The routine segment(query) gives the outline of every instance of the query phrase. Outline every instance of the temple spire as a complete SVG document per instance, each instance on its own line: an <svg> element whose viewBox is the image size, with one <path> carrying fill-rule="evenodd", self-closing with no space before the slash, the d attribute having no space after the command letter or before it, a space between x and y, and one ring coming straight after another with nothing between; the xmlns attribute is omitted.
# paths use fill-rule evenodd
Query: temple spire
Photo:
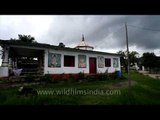
<svg viewBox="0 0 160 120"><path fill-rule="evenodd" d="M79 42L78 46L74 47L78 49L89 50L93 50L95 48L91 46L90 46L86 43L84 38L84 34L82 34L82 38L80 44Z"/></svg>
<svg viewBox="0 0 160 120"><path fill-rule="evenodd" d="M84 34L82 34L82 41L84 41Z"/></svg>

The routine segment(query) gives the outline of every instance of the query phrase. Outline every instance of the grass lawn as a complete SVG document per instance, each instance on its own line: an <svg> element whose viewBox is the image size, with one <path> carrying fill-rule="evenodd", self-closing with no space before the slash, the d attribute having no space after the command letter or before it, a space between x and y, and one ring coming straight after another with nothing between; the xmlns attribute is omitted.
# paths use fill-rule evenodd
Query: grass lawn
<svg viewBox="0 0 160 120"><path fill-rule="evenodd" d="M34 95L22 96L18 95L18 87L2 89L1 87L0 92L0 105L153 105L159 105L160 103L160 80L154 79L150 77L146 76L143 75L134 71L133 70L130 74L130 78L132 79L132 86L130 90L128 90L128 82L125 78L125 80L113 80L97 81L77 83L58 83L43 85L45 84L31 86L37 90L50 91L57 91L62 90L60 91L69 90L79 90L83 91L83 95L82 92L80 95L80 93L76 95L70 92L70 95L66 94L58 94L38 95ZM96 90L101 91L107 91L107 90L111 91L112 89L112 94L98 94L95 92ZM123 75L127 77L127 76L124 72Z"/></svg>

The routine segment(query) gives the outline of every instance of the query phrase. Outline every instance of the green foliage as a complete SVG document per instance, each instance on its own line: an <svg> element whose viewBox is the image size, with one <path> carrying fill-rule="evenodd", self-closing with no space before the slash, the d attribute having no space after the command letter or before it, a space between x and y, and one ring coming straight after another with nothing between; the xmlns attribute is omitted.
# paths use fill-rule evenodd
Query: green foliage
<svg viewBox="0 0 160 120"><path fill-rule="evenodd" d="M13 38L15 39L12 38L9 40L12 40L14 42L18 42L31 43L38 43L34 40L36 39L30 35L24 35L18 34L18 39Z"/></svg>
<svg viewBox="0 0 160 120"><path fill-rule="evenodd" d="M18 34L19 39L18 37L18 39L22 41L22 42L33 43L35 42L35 38L30 35L24 35Z"/></svg>
<svg viewBox="0 0 160 120"><path fill-rule="evenodd" d="M127 51L118 51L117 53L121 55L120 59L121 65L125 68L126 72L128 72L127 65L128 67L127 60ZM129 56L130 66L132 66L136 64L134 63L138 63L138 57L139 53L135 51L131 51L130 53L129 51Z"/></svg>
<svg viewBox="0 0 160 120"><path fill-rule="evenodd" d="M85 78L85 76L83 72L79 72L78 75L78 79L80 80L84 80Z"/></svg>
<svg viewBox="0 0 160 120"><path fill-rule="evenodd" d="M136 51L132 51L129 53L129 57L130 63L132 66L136 64L135 63L139 62L138 61L138 57L139 53Z"/></svg>
<svg viewBox="0 0 160 120"><path fill-rule="evenodd" d="M6 95L0 92L0 103L2 103L7 99Z"/></svg>
<svg viewBox="0 0 160 120"><path fill-rule="evenodd" d="M96 77L97 77L97 80L107 80L108 78L108 74L106 73L98 73Z"/></svg>
<svg viewBox="0 0 160 120"><path fill-rule="evenodd" d="M109 73L108 75L108 79L111 80L116 80L118 78L115 72L113 73Z"/></svg>
<svg viewBox="0 0 160 120"><path fill-rule="evenodd" d="M40 78L40 81L47 83L52 83L53 82L53 78L49 75L51 74L46 74Z"/></svg>
<svg viewBox="0 0 160 120"><path fill-rule="evenodd" d="M97 81L96 75L87 75L86 80L87 81L91 82L92 81Z"/></svg>
<svg viewBox="0 0 160 120"><path fill-rule="evenodd" d="M148 67L150 69L158 67L160 67L160 62L157 56L153 53L145 52L147 53L143 53L143 55L141 59L141 64L146 67Z"/></svg>
<svg viewBox="0 0 160 120"><path fill-rule="evenodd" d="M73 75L71 74L69 74L68 81L69 83L73 83L76 82L76 81Z"/></svg>
<svg viewBox="0 0 160 120"><path fill-rule="evenodd" d="M132 84L130 90L128 90L128 81L122 79L122 80L116 79L118 80L114 80L100 81L96 80L95 76L93 76L95 81L79 84L71 84L69 85L65 83L63 84L47 84L46 86L40 85L42 84L34 86L34 88L39 89L44 89L61 90L68 89L85 90L90 89L88 90L93 90L97 89L102 90L120 90L121 94L117 95L64 95L60 96L56 95L48 95L42 96L44 95L32 96L18 96L17 93L17 87L13 88L8 88L6 89L0 88L0 105L160 105L160 100L159 102L160 96L160 80L154 79L147 76L145 76L134 71L130 71L130 78L136 82L136 84ZM116 86L116 89L115 86L116 84L120 84L121 82L122 86ZM125 77L128 75L125 73L123 73L123 76ZM115 77L114 76L113 74L107 74L111 77L111 76ZM127 82L126 86L123 85ZM88 77L92 78L92 75Z"/></svg>

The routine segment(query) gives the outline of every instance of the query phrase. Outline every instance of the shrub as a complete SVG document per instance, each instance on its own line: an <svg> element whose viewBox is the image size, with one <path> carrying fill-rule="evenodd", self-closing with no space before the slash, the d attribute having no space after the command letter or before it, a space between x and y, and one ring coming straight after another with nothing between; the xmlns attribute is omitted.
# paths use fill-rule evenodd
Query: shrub
<svg viewBox="0 0 160 120"><path fill-rule="evenodd" d="M74 76L71 74L69 74L68 81L70 83L76 82L75 81Z"/></svg>
<svg viewBox="0 0 160 120"><path fill-rule="evenodd" d="M116 73L109 73L108 75L108 79L111 80L115 80L117 77Z"/></svg>
<svg viewBox="0 0 160 120"><path fill-rule="evenodd" d="M125 78L122 74L121 77L118 77L115 71L114 73L112 73L108 74L108 77L110 80L123 79Z"/></svg>
<svg viewBox="0 0 160 120"><path fill-rule="evenodd" d="M20 87L18 91L18 95L26 95L24 96L29 95L37 95L37 91L33 88L29 87Z"/></svg>
<svg viewBox="0 0 160 120"><path fill-rule="evenodd" d="M1 103L5 102L7 98L6 95L0 92L0 103Z"/></svg>
<svg viewBox="0 0 160 120"><path fill-rule="evenodd" d="M122 74L121 77L118 78L122 80L128 79Z"/></svg>
<svg viewBox="0 0 160 120"><path fill-rule="evenodd" d="M75 79L79 82L81 82L85 80L85 74L83 72L79 72L77 76L77 79Z"/></svg>
<svg viewBox="0 0 160 120"><path fill-rule="evenodd" d="M97 80L96 75L87 75L86 80L90 82L90 81L94 81Z"/></svg>
<svg viewBox="0 0 160 120"><path fill-rule="evenodd" d="M80 80L84 80L85 76L84 73L80 72L78 75L78 79Z"/></svg>
<svg viewBox="0 0 160 120"><path fill-rule="evenodd" d="M108 74L104 73L98 73L97 76L97 80L107 80L108 78Z"/></svg>
<svg viewBox="0 0 160 120"><path fill-rule="evenodd" d="M40 78L40 81L47 82L45 83L49 83L53 82L53 78L48 74L46 74Z"/></svg>

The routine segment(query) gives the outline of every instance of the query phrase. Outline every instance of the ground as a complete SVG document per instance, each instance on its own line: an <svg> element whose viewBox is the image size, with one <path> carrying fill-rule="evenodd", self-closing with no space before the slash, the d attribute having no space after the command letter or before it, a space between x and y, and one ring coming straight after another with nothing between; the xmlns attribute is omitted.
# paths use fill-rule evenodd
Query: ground
<svg viewBox="0 0 160 120"><path fill-rule="evenodd" d="M153 78L158 79L156 78L160 79L160 74L149 74L149 71L139 71L139 73L141 73L145 75L147 75Z"/></svg>
<svg viewBox="0 0 160 120"><path fill-rule="evenodd" d="M118 91L118 93L110 94L71 94L69 95L68 93L64 94L65 93L57 94L45 93L37 95L38 96L32 95L22 96L18 95L18 87L5 88L1 88L0 93L0 104L3 105L160 105L160 80L149 77L135 71L131 71L130 75L131 81L131 87L129 90L128 85L128 79L116 80L92 81L88 82L74 83L62 83L47 84L31 85L31 87L37 90L42 91L53 91L74 90L84 90L82 91L89 90L101 90L105 91L107 90ZM127 77L127 73L123 73L123 75Z"/></svg>

